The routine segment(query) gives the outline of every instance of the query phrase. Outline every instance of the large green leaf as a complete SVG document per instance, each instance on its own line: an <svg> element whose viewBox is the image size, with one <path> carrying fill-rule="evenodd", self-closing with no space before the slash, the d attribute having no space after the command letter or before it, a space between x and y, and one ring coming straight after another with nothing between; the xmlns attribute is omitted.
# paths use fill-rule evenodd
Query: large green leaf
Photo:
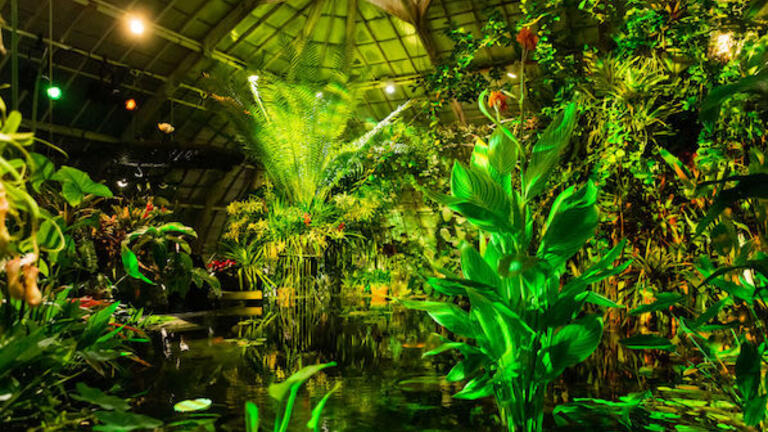
<svg viewBox="0 0 768 432"><path fill-rule="evenodd" d="M98 411L93 414L102 424L96 426L92 429L97 432L128 432L136 430L152 430L163 425L162 421L146 416L127 412L117 411Z"/></svg>
<svg viewBox="0 0 768 432"><path fill-rule="evenodd" d="M277 401L282 402L292 389L299 387L307 380L317 373L326 368L336 366L336 362L330 362L328 363L308 366L303 368L292 375L282 383L270 385L268 391L270 396Z"/></svg>
<svg viewBox="0 0 768 432"><path fill-rule="evenodd" d="M505 133L501 127L497 127L490 137L488 147L488 159L491 166L502 176L510 174L514 169L518 160L518 153L521 145L511 136Z"/></svg>
<svg viewBox="0 0 768 432"><path fill-rule="evenodd" d="M416 301L402 300L404 306L411 309L425 311L431 316L433 320L453 333L463 336L475 338L478 336L476 327L472 322L469 314L453 303L422 301Z"/></svg>
<svg viewBox="0 0 768 432"><path fill-rule="evenodd" d="M548 350L551 364L553 369L550 376L557 376L561 374L564 369L570 367L583 361L592 354L599 344L601 340L603 332L603 321L601 316L595 314L588 315L562 328L556 333Z"/></svg>
<svg viewBox="0 0 768 432"><path fill-rule="evenodd" d="M451 350L457 350L465 356L476 354L480 354L481 352L478 348L468 344L461 342L456 342L448 341L439 346L434 349L424 353L422 356L423 358L428 357L434 356Z"/></svg>
<svg viewBox="0 0 768 432"><path fill-rule="evenodd" d="M494 292L495 287L471 280L450 278L430 278L428 282L435 290L445 295L454 296L467 296L466 289L471 288L484 292Z"/></svg>
<svg viewBox="0 0 768 432"><path fill-rule="evenodd" d="M620 264L616 264L626 245L626 240L622 240L602 257L599 262L594 264L581 275L577 278L588 285L602 280L606 278L620 274L631 264L631 259Z"/></svg>
<svg viewBox="0 0 768 432"><path fill-rule="evenodd" d="M65 223L58 216L56 219L46 218L39 227L36 237L38 244L41 249L51 252L56 252L61 250L65 245L65 238L60 224Z"/></svg>
<svg viewBox="0 0 768 432"><path fill-rule="evenodd" d="M756 17L762 11L768 6L768 0L751 0L747 9L745 13L745 18L752 19Z"/></svg>
<svg viewBox="0 0 768 432"><path fill-rule="evenodd" d="M456 393L453 397L458 399L473 400L484 398L493 394L493 380L486 374L484 375L470 380L460 392Z"/></svg>
<svg viewBox="0 0 768 432"><path fill-rule="evenodd" d="M495 300L473 289L467 289L471 305L470 315L480 326L484 335L483 342L479 345L482 347L485 343L485 349L495 359L505 358L508 365L514 362L514 355L518 354L521 349L528 348L527 342L534 333L532 329L513 311L501 301Z"/></svg>
<svg viewBox="0 0 768 432"><path fill-rule="evenodd" d="M245 405L245 416L246 432L258 432L259 426L259 414L258 407L252 402L248 401Z"/></svg>
<svg viewBox="0 0 768 432"><path fill-rule="evenodd" d="M715 184L719 184L734 181L738 181L737 185L731 188L722 190L718 193L707 213L700 221L696 229L696 235L700 234L728 207L740 201L752 198L768 199L768 174L759 173L742 176L736 176L730 177L720 180L702 183L699 187Z"/></svg>
<svg viewBox="0 0 768 432"><path fill-rule="evenodd" d="M677 293L667 292L656 294L656 301L649 304L644 304L630 311L630 315L639 315L645 313L668 310L670 307L679 303L683 298L683 296Z"/></svg>
<svg viewBox="0 0 768 432"><path fill-rule="evenodd" d="M460 162L454 162L451 178L451 191L454 198L461 200L459 204L460 212L471 221L477 220L483 225L483 229L487 229L486 226L490 226L492 231L507 230L510 211L510 203L504 188L486 173L476 169L464 167ZM474 208L478 208L483 211L478 213ZM492 218L486 215L491 214Z"/></svg>
<svg viewBox="0 0 768 432"><path fill-rule="evenodd" d="M748 342L743 342L740 348L740 352L735 365L735 369L736 385L744 400L750 400L756 397L760 386L761 374L761 356L760 352L755 344Z"/></svg>
<svg viewBox="0 0 768 432"><path fill-rule="evenodd" d="M121 251L121 257L124 269L129 276L136 279L139 279L149 284L154 285L154 282L149 279L141 273L139 269L139 265L137 256L130 248L123 244Z"/></svg>
<svg viewBox="0 0 768 432"><path fill-rule="evenodd" d="M496 209L492 209L476 204L465 199L443 194L437 193L421 187L422 192L430 199L451 209L459 213L479 228L487 231L494 232L509 230L511 229L508 215L501 215Z"/></svg>
<svg viewBox="0 0 768 432"><path fill-rule="evenodd" d="M734 83L717 87L713 89L702 103L700 115L701 119L705 122L713 122L718 119L722 105L729 99L735 95L741 93L748 93L762 95L768 95L768 70L764 70L756 74L744 78Z"/></svg>
<svg viewBox="0 0 768 432"><path fill-rule="evenodd" d="M549 178L560 158L562 153L568 145L577 122L578 116L576 105L572 103L567 106L565 110L556 117L540 137L532 152L530 161L523 177L523 195L526 201L529 201L543 191Z"/></svg>
<svg viewBox="0 0 768 432"><path fill-rule="evenodd" d="M107 331L109 323L120 302L116 302L102 309L90 316L86 324L85 329L79 339L77 348L82 349L95 343Z"/></svg>
<svg viewBox="0 0 768 432"><path fill-rule="evenodd" d="M40 189L43 183L51 178L55 171L55 166L48 158L38 153L33 152L29 155L33 164L29 180L33 188L36 192L40 192Z"/></svg>
<svg viewBox="0 0 768 432"><path fill-rule="evenodd" d="M597 188L589 181L587 185L576 191L574 187L569 188L561 193L554 202L547 221L544 234L537 253L538 257L546 261L554 268L558 268L583 247L587 240L593 236L598 222L598 213L595 205L598 193Z"/></svg>
<svg viewBox="0 0 768 432"><path fill-rule="evenodd" d="M489 358L483 354L479 353L467 356L453 367L446 376L446 380L449 382L454 382L463 381L471 378L488 363Z"/></svg>
<svg viewBox="0 0 768 432"><path fill-rule="evenodd" d="M647 334L642 334L623 339L619 343L630 349L638 350L651 349L663 350L672 352L675 351L675 346L670 340L655 335Z"/></svg>
<svg viewBox="0 0 768 432"><path fill-rule="evenodd" d="M89 386L79 381L76 385L77 393L70 395L73 399L99 406L100 407L105 410L111 410L126 411L130 409L128 402L121 398L107 394L100 390Z"/></svg>
<svg viewBox="0 0 768 432"><path fill-rule="evenodd" d="M60 182L62 187L61 191L62 195L70 205L75 206L80 205L85 197L89 195L108 198L113 196L108 187L102 184L94 182L87 173L71 167L65 166L59 169L50 179Z"/></svg>
<svg viewBox="0 0 768 432"><path fill-rule="evenodd" d="M765 419L766 413L766 405L768 402L768 395L762 395L749 400L744 405L744 422L749 426L758 426Z"/></svg>
<svg viewBox="0 0 768 432"><path fill-rule="evenodd" d="M181 223L177 222L169 222L157 228L157 231L161 234L178 233L190 236L196 238L197 234L193 228L186 226Z"/></svg>
<svg viewBox="0 0 768 432"><path fill-rule="evenodd" d="M495 270L491 268L476 249L467 242L463 242L461 246L461 267L465 278L483 284L496 288L501 287L501 280Z"/></svg>

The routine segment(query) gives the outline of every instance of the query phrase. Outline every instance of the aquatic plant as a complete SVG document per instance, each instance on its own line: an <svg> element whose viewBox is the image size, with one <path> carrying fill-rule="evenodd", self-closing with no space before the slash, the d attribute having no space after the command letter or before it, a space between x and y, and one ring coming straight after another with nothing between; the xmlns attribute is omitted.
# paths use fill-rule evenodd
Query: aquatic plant
<svg viewBox="0 0 768 432"><path fill-rule="evenodd" d="M405 301L406 306L428 312L435 321L458 336L474 340L475 344L449 341L424 355L431 356L457 349L465 358L448 373L448 381L469 381L454 398L476 399L494 395L509 431L541 431L544 398L549 384L568 368L586 359L600 343L604 327L600 314L582 314L583 304L590 303L605 306L617 306L613 302L588 290L591 284L622 272L630 263L617 264L624 246L622 242L605 254L603 258L581 274L566 279L566 262L578 252L593 235L598 223L597 201L598 191L591 181L580 187L571 186L560 192L552 204L544 225L536 230L533 214L541 205L547 182L570 140L578 115L576 106L572 103L552 122L528 153L521 144L500 122L488 142L476 144L469 167L455 162L451 178L451 196L427 191L430 197L465 217L482 232L479 248L466 243L461 246L461 268L463 275L429 280L436 291L451 298L466 297L471 305L468 312L452 302L428 302ZM480 107L493 122L498 120L486 113L486 92L480 97Z"/></svg>

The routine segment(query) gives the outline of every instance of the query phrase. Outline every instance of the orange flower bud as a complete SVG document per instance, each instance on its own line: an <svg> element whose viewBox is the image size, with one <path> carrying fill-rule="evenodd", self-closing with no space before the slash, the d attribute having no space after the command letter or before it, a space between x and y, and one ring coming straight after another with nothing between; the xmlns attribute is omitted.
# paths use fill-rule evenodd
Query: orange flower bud
<svg viewBox="0 0 768 432"><path fill-rule="evenodd" d="M539 39L539 37L528 28L524 26L520 31L517 36L517 40L520 45L528 51L533 51L536 49Z"/></svg>
<svg viewBox="0 0 768 432"><path fill-rule="evenodd" d="M494 91L489 94L488 100L488 106L494 108L494 106L500 112L504 112L507 108L507 96L500 91Z"/></svg>
<svg viewBox="0 0 768 432"><path fill-rule="evenodd" d="M21 258L16 257L6 262L5 267L8 289L10 296L15 299L22 299L24 296L24 289L22 285L20 276L21 262Z"/></svg>
<svg viewBox="0 0 768 432"><path fill-rule="evenodd" d="M30 306L34 307L39 306L42 300L42 295L37 284L37 279L39 272L38 266L33 265L29 265L24 267L23 271L24 275L25 300Z"/></svg>

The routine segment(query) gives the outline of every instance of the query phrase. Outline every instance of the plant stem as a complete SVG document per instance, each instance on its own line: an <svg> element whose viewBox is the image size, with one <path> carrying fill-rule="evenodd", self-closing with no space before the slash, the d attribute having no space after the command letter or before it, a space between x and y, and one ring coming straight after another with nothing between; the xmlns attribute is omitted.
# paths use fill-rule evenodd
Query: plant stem
<svg viewBox="0 0 768 432"><path fill-rule="evenodd" d="M522 142L523 134L523 128L525 117L524 107L525 99L525 64L527 57L528 53L527 49L523 47L520 66L520 92L518 100L519 102L520 118L520 122L518 132L518 137Z"/></svg>

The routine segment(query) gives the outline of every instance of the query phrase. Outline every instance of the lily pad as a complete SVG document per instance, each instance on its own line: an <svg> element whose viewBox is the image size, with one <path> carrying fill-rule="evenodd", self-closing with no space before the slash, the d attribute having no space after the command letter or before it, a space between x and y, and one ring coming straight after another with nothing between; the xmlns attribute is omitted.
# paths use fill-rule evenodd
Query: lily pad
<svg viewBox="0 0 768 432"><path fill-rule="evenodd" d="M177 412L190 412L206 410L211 406L212 402L210 399L204 398L200 398L196 399L185 400L180 402L174 405L174 410Z"/></svg>

